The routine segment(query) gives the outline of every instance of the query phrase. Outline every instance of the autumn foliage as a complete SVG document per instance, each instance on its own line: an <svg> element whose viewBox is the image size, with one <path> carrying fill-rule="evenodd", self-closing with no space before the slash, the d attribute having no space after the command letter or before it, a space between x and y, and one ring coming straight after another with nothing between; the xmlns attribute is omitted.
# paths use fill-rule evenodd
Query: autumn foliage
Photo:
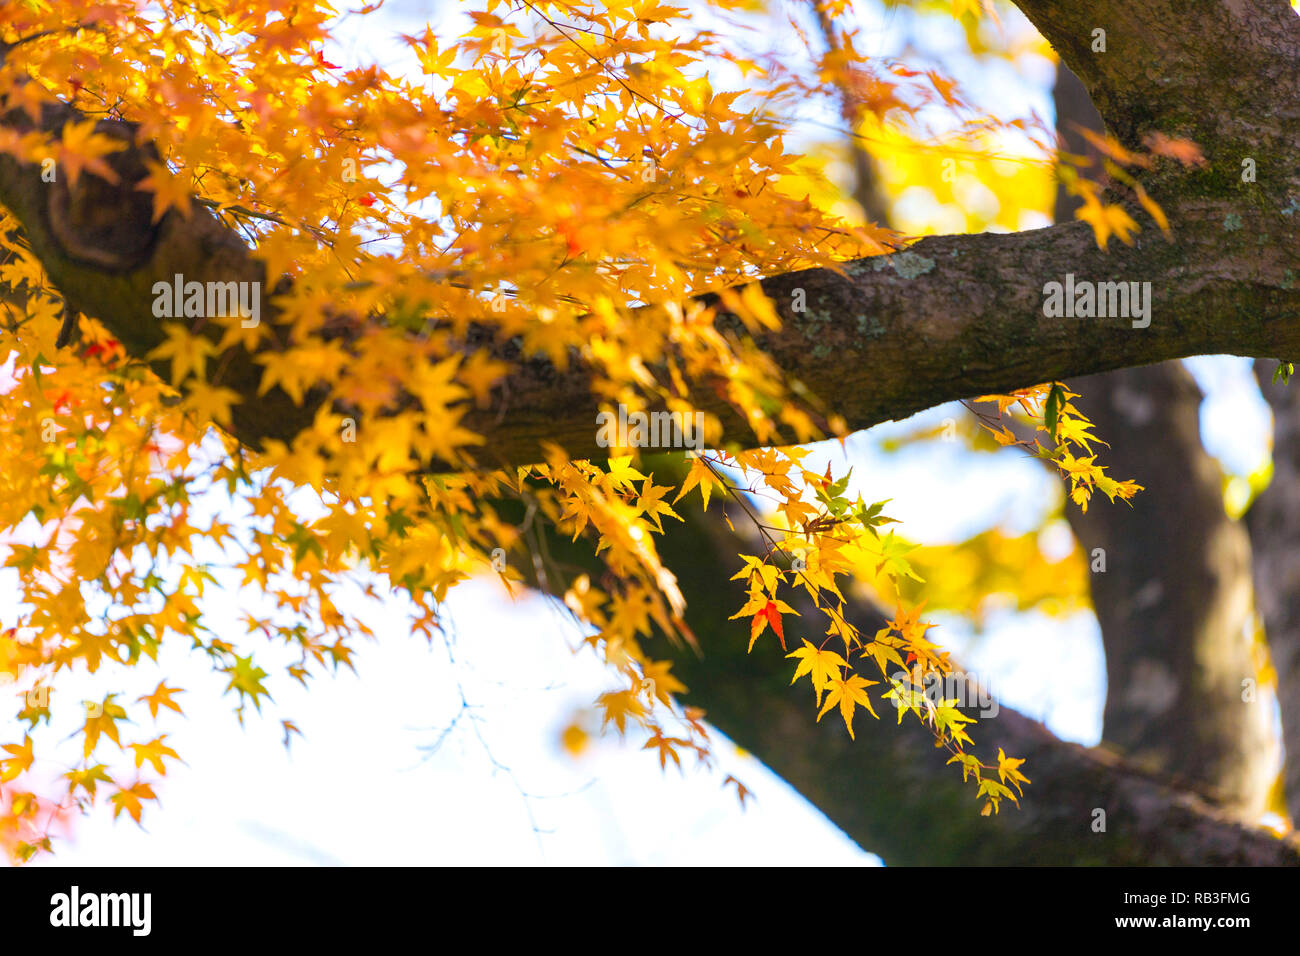
<svg viewBox="0 0 1300 956"><path fill-rule="evenodd" d="M209 660L237 712L273 705L273 687L350 666L355 642L370 635L364 599L397 594L409 601L411 631L434 638L447 591L473 574L493 573L496 548L518 561L532 541L499 507L512 499L563 537L588 539L605 573L548 580L621 683L596 702L606 724L646 742L662 764L712 760L704 712L679 706L664 641L694 642L680 592L655 550L688 495L715 512L726 497L759 528L762 548L716 573L743 581L749 597L735 612L735 642L777 641L810 691L809 721L832 717L848 730L886 706L929 727L985 813L1020 799L1033 769L1012 755L983 753L957 701L932 701L919 688L953 663L929 637L916 554L880 503L849 493L850 476L803 467L809 441L845 435L831 396L810 394L755 348L749 334L782 321L754 279L903 249L910 237L865 221L833 197L823 155L796 132L801 103L848 103L847 123L920 164L995 152L1004 126L971 110L950 77L861 55L849 35L831 57L796 31L806 56L797 62L765 47L760 4L735 0L696 10L652 2L482 2L468 11L464 35L398 37L410 64L343 63L333 41L380 6L340 10L314 0L159 0L28 0L0 5L2 108L36 117L57 101L79 111L54 134L0 132L0 154L56 171L56 182L117 175L106 160L129 145L101 125L119 119L157 152L144 182L154 218L214 216L264 264L263 322L175 313L152 355L135 356L90 315L65 317L62 299L12 216L0 224L5 311L0 316L0 556L19 593L0 607L0 669L23 732L2 747L0 837L19 860L50 849L53 821L99 807L140 822L179 755L167 735L185 713L185 689L164 682L136 700L117 689L123 671L176 643ZM540 461L505 461L463 420L469 408L509 410L504 385L514 367L543 360L561 369L582 362L604 406L694 414L686 383L716 381L762 445L737 445L712 415L680 486L656 477L631 448L615 448L607 461L574 460L557 445ZM1100 442L1060 384L972 404L995 442L1018 445L1060 467L1076 506L1131 497L1139 487L1105 474ZM234 412L274 389L316 410L310 428L256 448L235 438ZM1068 178L1101 242L1128 240L1136 225L1072 166ZM862 634L844 619L844 588L860 577L896 609L887 628ZM61 744L59 682L67 671L95 676L97 699L76 704L75 752ZM262 371L257 394L244 394L225 377L229 350L252 354ZM244 634L214 633L202 611L218 595L243 607ZM1051 184L1051 138L1019 125L1043 150L1018 164ZM926 139L919 118L937 112L959 120L945 140ZM969 25L987 15L982 4L958 1L950 12ZM820 609L818 620L794 613L796 591ZM262 665L270 647L293 651L288 666ZM1112 155L1115 172L1141 158Z"/></svg>

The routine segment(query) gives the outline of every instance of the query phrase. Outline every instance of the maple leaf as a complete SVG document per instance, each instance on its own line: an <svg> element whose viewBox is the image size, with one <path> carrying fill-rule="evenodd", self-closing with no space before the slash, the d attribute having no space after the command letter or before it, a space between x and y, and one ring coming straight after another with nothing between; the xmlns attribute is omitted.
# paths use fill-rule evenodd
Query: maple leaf
<svg viewBox="0 0 1300 956"><path fill-rule="evenodd" d="M748 555L739 555L746 566L732 576L731 580L750 579L751 583L756 579L760 587L770 594L775 595L778 582L780 578L780 572L777 568L761 559ZM732 617L734 618L752 612L747 609ZM751 592L751 604L754 597Z"/></svg>
<svg viewBox="0 0 1300 956"><path fill-rule="evenodd" d="M646 480L647 476L642 474L630 465L633 456L621 456L608 459L608 478L612 486L616 488L625 488L629 490L633 490L633 481Z"/></svg>
<svg viewBox="0 0 1300 956"><path fill-rule="evenodd" d="M989 811L993 813L998 812L1001 799L1008 798L1014 803L1019 804L1016 796L1011 790L1002 784L990 778L980 778L976 797L985 796L989 798L982 811L982 815L988 815Z"/></svg>
<svg viewBox="0 0 1300 956"><path fill-rule="evenodd" d="M179 755L171 748L164 743L168 734L164 734L154 740L144 744L133 744L129 745L135 752L135 765L138 769L147 759L160 775L166 775L162 757L169 757L179 760Z"/></svg>
<svg viewBox="0 0 1300 956"><path fill-rule="evenodd" d="M1105 204L1091 197L1091 201L1087 202L1075 212L1075 217L1089 223L1093 227L1099 247L1103 250L1107 250L1109 237L1115 235L1128 245L1132 244L1131 234L1139 229L1137 224L1121 206L1113 204Z"/></svg>
<svg viewBox="0 0 1300 956"><path fill-rule="evenodd" d="M795 610L783 601L772 599L768 599L755 614L751 624L751 636L749 646L751 651L754 643L769 623L778 637L783 651L787 650L783 633L782 612L798 614Z"/></svg>
<svg viewBox="0 0 1300 956"><path fill-rule="evenodd" d="M708 462L701 457L692 457L690 469L680 488L677 497L673 500L674 505L693 488L698 485L702 498L703 506L707 511L712 488L717 480Z"/></svg>
<svg viewBox="0 0 1300 956"><path fill-rule="evenodd" d="M109 797L114 809L113 816L114 820L121 812L126 811L138 825L141 821L142 805L144 800L157 800L156 796L149 784L141 782L137 782L128 788L121 788Z"/></svg>
<svg viewBox="0 0 1300 956"><path fill-rule="evenodd" d="M851 738L855 740L852 724L852 719L857 705L862 705L876 718L865 688L880 682L866 680L856 674L850 674L847 678L836 677L831 680L824 703L817 717L818 722L834 705L838 704Z"/></svg>
<svg viewBox="0 0 1300 956"><path fill-rule="evenodd" d="M101 734L107 735L121 749L117 721L126 719L127 715L124 709L113 701L117 694L109 694L99 703L85 701L87 715L82 731L84 739L84 756L88 758L94 749Z"/></svg>
<svg viewBox="0 0 1300 956"><path fill-rule="evenodd" d="M646 708L637 697L636 692L631 690L602 693L596 703L604 712L602 727L613 721L621 736L626 733L626 724L629 717L642 722L646 713Z"/></svg>
<svg viewBox="0 0 1300 956"><path fill-rule="evenodd" d="M30 767L34 759L32 738L25 736L24 741L21 745L5 744L2 748L13 756L0 761L0 783L13 780Z"/></svg>
<svg viewBox="0 0 1300 956"><path fill-rule="evenodd" d="M127 148L127 143L95 131L98 120L91 118L81 122L71 121L64 124L58 152L60 164L67 176L69 187L75 187L84 169L115 185L119 180L118 176L102 157Z"/></svg>
<svg viewBox="0 0 1300 956"><path fill-rule="evenodd" d="M884 628L875 636L874 640L865 644L862 648L862 655L870 657L875 660L882 673L887 673L887 663L892 662L901 667L906 666L891 638L887 637L890 629Z"/></svg>
<svg viewBox="0 0 1300 956"><path fill-rule="evenodd" d="M413 48L420 63L423 73L427 75L447 75L459 51L454 46L443 52L439 53L437 40L430 28L426 27L423 39L405 35L401 37Z"/></svg>
<svg viewBox="0 0 1300 956"><path fill-rule="evenodd" d="M1189 139L1171 138L1160 132L1156 131L1147 135L1144 139L1144 143L1152 152L1175 159L1185 167L1207 167L1208 163L1198 145Z"/></svg>
<svg viewBox="0 0 1300 956"><path fill-rule="evenodd" d="M64 776L69 782L68 791L70 795L74 795L77 788L84 789L93 800L96 795L98 783L113 783L104 764L95 764L86 768L69 770Z"/></svg>
<svg viewBox="0 0 1300 956"><path fill-rule="evenodd" d="M153 359L171 359L171 381L173 385L179 385L192 373L201 380L205 377L207 358L216 354L217 348L212 342L200 335L193 334L180 323L168 323L163 330L168 339L150 352L149 357Z"/></svg>
<svg viewBox="0 0 1300 956"><path fill-rule="evenodd" d="M648 685L651 695L655 697L666 706L671 706L673 693L685 692L687 688L674 676L670 672L672 661L653 661L642 665L642 675L643 687Z"/></svg>
<svg viewBox="0 0 1300 956"><path fill-rule="evenodd" d="M766 615L768 620L772 625L772 630L776 631L776 636L781 640L781 650L785 650L785 628L781 626L781 606L783 606L783 602L777 601L768 601L766 606L759 613Z"/></svg>
<svg viewBox="0 0 1300 956"><path fill-rule="evenodd" d="M240 701L240 708L244 707L244 700L246 696L251 698L256 708L260 711L260 698L264 696L270 698L269 693L261 682L269 675L266 671L253 665L251 655L244 657L235 656L235 664L221 669L229 676L229 682L224 692L228 693L231 689L237 691Z"/></svg>
<svg viewBox="0 0 1300 956"><path fill-rule="evenodd" d="M897 538L892 531L878 540L880 561L876 569L876 574L886 573L894 577L907 577L918 581L922 580L904 557L918 547Z"/></svg>
<svg viewBox="0 0 1300 956"><path fill-rule="evenodd" d="M214 387L205 382L198 381L191 384L185 400L185 406L194 412L201 421L211 421L223 426L230 427L232 419L232 407L241 401L242 396L234 390L224 387Z"/></svg>
<svg viewBox="0 0 1300 956"><path fill-rule="evenodd" d="M999 747L998 754L998 771L1000 780L1005 783L1009 780L1019 794L1023 795L1019 783L1031 783L1031 781L1020 772L1019 767L1026 761L1022 758L1010 758L1006 756L1003 749Z"/></svg>
<svg viewBox="0 0 1300 956"><path fill-rule="evenodd" d="M459 368L456 374L457 380L469 388L478 407L485 408L490 405L492 388L502 380L510 368L508 364L493 358L485 351L481 350L473 353Z"/></svg>
<svg viewBox="0 0 1300 956"><path fill-rule="evenodd" d="M799 658L799 664L791 681L793 685L803 674L809 674L815 691L816 702L820 705L822 692L837 678L848 665L842 656L833 651L820 649L804 638L803 647L787 654L787 658Z"/></svg>
<svg viewBox="0 0 1300 956"><path fill-rule="evenodd" d="M896 710L897 722L900 726L905 715L909 711L917 716L922 717L922 709L928 710L933 706L924 691L891 677L889 678L890 690L883 694L884 699L894 699Z"/></svg>
<svg viewBox="0 0 1300 956"><path fill-rule="evenodd" d="M709 734L707 728L703 722L706 712L701 708L689 706L683 708L683 718L690 727L694 734L701 738L708 738Z"/></svg>
<svg viewBox="0 0 1300 956"><path fill-rule="evenodd" d="M977 781L981 779L982 764L976 755L964 752L959 752L947 761L948 764L959 763L962 769L964 783L972 776Z"/></svg>
<svg viewBox="0 0 1300 956"><path fill-rule="evenodd" d="M671 486L654 486L648 477L643 484L641 493L636 502L637 509L645 514L647 518L653 521L658 531L662 534L663 530L659 515L664 514L682 520L663 499L667 492L671 490Z"/></svg>
<svg viewBox="0 0 1300 956"><path fill-rule="evenodd" d="M965 730L965 724L974 723L975 719L962 714L955 706L956 701L944 701L935 705L932 712L935 729L942 739L945 734L955 743L971 745L973 742Z"/></svg>
<svg viewBox="0 0 1300 956"><path fill-rule="evenodd" d="M151 174L136 184L135 190L153 192L153 208L152 221L156 223L163 217L169 208L176 208L187 220L192 214L190 179L174 174L163 164L147 159L144 164Z"/></svg>
<svg viewBox="0 0 1300 956"><path fill-rule="evenodd" d="M295 734L301 737L302 733L295 723L284 718L281 722L283 733L282 742L287 752L291 742L291 735Z"/></svg>
<svg viewBox="0 0 1300 956"><path fill-rule="evenodd" d="M723 781L723 786L732 785L736 788L738 798L742 809L746 806L746 800L754 798L752 792L739 780L732 775L728 774Z"/></svg>
<svg viewBox="0 0 1300 956"><path fill-rule="evenodd" d="M666 769L666 761L671 758L680 771L682 765L677 751L677 747L690 745L688 741L671 737L665 738L660 730L656 730L645 744L642 749L658 749L661 769Z"/></svg>

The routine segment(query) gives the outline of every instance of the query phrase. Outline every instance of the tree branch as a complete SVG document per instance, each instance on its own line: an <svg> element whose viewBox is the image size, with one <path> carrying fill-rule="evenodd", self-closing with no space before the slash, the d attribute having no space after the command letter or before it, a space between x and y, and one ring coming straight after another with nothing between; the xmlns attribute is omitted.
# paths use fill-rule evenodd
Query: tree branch
<svg viewBox="0 0 1300 956"><path fill-rule="evenodd" d="M891 709L881 710L879 721L861 715L855 722L856 740L850 739L841 721L814 722L812 691L806 683L789 686L790 666L770 634L746 654L746 636L725 618L744 602L744 587L732 581L719 593L718 568L735 559L736 544L718 522L702 523L694 506L685 524L660 542L661 557L678 577L704 657L680 647L671 651L675 672L689 688L683 700L707 707L709 722L765 763L862 846L880 854L891 865L1092 865L1300 865L1300 843L1293 837L1285 840L1245 823L1188 780L1143 770L1104 747L1091 749L1059 740L1040 724L1004 706L971 730L983 755L998 747L1025 759L1031 781L1018 809L1007 804L996 817L979 817L973 788L933 745L932 735L909 714L899 726ZM805 599L796 606L802 616L788 619L789 640L797 643L799 632L810 627L820 634L820 613ZM859 599L850 599L850 620L869 634L882 624L877 612ZM1105 832L1094 830L1099 810L1104 811Z"/></svg>
<svg viewBox="0 0 1300 956"><path fill-rule="evenodd" d="M1007 804L997 816L980 817L974 788L934 745L932 734L908 714L899 725L891 708L881 709L879 721L859 713L853 741L835 714L818 723L810 684L790 685L791 666L770 631L747 653L747 632L727 617L746 600L743 582L721 580L739 551L753 553L755 545L742 539L748 522L738 511L731 516L739 535L691 499L677 505L684 521L655 543L684 595L701 652L657 638L647 651L657 659L671 659L674 673L689 689L679 699L706 709L708 721L789 783L862 847L881 855L889 865L1300 865L1300 844L1294 836L1283 839L1242 821L1192 781L1139 768L1105 747L1091 749L1057 739L1042 725L1004 706L971 730L985 759L998 747L1022 758L1031 781L1018 808ZM552 559L544 589L563 590L565 573L598 574L601 566L586 543L548 532L548 551ZM804 631L823 632L822 615L801 590L788 597L800 616L786 616L787 643L795 647ZM847 618L865 633L872 633L885 623L876 608L848 591ZM542 586L532 561L514 554L516 566L534 586ZM646 464L658 475L673 474L673 458L663 455Z"/></svg>
<svg viewBox="0 0 1300 956"><path fill-rule="evenodd" d="M1300 255L1291 218L1278 209L1240 210L1222 201L1193 199L1172 208L1173 242L1150 232L1104 253L1082 222L1017 234L933 237L902 252L846 264L844 276L823 269L791 273L762 281L785 321L781 329L755 339L790 377L834 404L851 429L866 428L952 399L1025 387L1038 382L1197 354L1226 352L1259 357L1300 356ZM173 211L150 225L148 195L133 188L144 175L148 149L132 147L109 157L121 180L114 186L88 173L74 186L42 182L39 168L0 155L0 199L15 215L46 270L71 307L100 320L137 358L164 342L167 321L152 317L153 284L183 274L187 281L264 281L264 268L232 232L201 207L188 222ZM499 388L491 408L467 412L465 426L484 434L494 457L516 463L540 460L542 441L556 441L575 456L600 457L595 420L598 408L581 362L562 372L543 360L529 360ZM319 394L298 408L277 388L258 396L262 367L238 345L213 366L223 369L219 383L245 396L234 412L234 436L256 448L268 437L288 441L310 422ZM1150 282L1151 326L1133 329L1131 318L1048 318L1043 315L1044 284L1064 281L1067 273L1091 281ZM721 382L696 382L693 398L699 408L720 415L729 440L754 445L758 438L724 399ZM22 133L31 123L20 110L0 117L0 124ZM74 114L67 108L47 110L43 125L54 130ZM130 128L105 120L100 128L128 140ZM284 341L280 315L273 305L264 316ZM739 332L739 320L724 314L717 319L725 330ZM1230 213L1243 228L1224 229Z"/></svg>

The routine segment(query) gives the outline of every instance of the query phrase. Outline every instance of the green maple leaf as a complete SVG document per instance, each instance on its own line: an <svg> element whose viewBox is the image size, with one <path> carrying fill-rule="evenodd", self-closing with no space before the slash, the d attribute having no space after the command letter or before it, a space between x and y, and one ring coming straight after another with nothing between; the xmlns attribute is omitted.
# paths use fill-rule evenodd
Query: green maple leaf
<svg viewBox="0 0 1300 956"><path fill-rule="evenodd" d="M242 658L236 655L234 665L223 669L230 679L228 686L223 693L227 693L233 689L240 694L240 709L244 707L244 697L251 697L255 707L260 711L260 697L265 696L270 699L269 693L261 682L268 676L267 671L253 665L251 655Z"/></svg>

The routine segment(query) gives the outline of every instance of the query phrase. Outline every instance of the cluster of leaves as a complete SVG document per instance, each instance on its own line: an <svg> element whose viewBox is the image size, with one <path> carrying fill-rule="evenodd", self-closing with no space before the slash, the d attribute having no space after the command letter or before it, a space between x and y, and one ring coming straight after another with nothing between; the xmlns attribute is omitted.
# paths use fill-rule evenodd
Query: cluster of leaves
<svg viewBox="0 0 1300 956"><path fill-rule="evenodd" d="M884 251L892 234L846 226L789 189L779 110L809 92L775 66L737 56L680 10L656 4L487 3L448 46L430 32L404 39L418 69L337 68L324 53L343 18L326 4L43 2L3 5L0 38L11 45L0 72L5 110L68 101L86 116L55 134L0 137L0 149L24 164L56 160L59 177L114 176L104 157L124 144L95 130L98 118L129 119L163 157L140 188L152 191L155 218L197 216L202 205L244 236L264 263L278 321L249 326L237 316L207 318L220 337L187 322L165 323L167 339L151 356L171 371L163 382L84 315L77 355L56 347L64 306L11 219L4 222L3 418L5 566L15 576L21 603L5 607L0 666L16 691L29 732L5 764L4 840L22 858L49 847L49 826L65 809L91 806L103 792L136 819L153 786L140 770L166 771L170 747L132 760L167 730L133 742L116 728L150 723L139 701L86 709L81 760L61 762L49 733L48 688L63 670L112 679L178 640L210 658L239 707L265 705L274 680L257 642L290 648L289 678L350 665L354 640L372 632L342 594L398 592L412 601L414 633L434 635L446 591L521 539L489 502L524 493L524 475L477 468L472 454L484 439L460 425L467 408L490 405L511 368L496 346L509 342L521 362L585 363L602 398L638 408L655 399L683 412L682 381L727 381L729 399L765 438L813 438L818 429L742 337L719 333L707 311L676 306L697 292L754 276ZM634 696L651 681L662 704L677 686L631 650L651 619L672 632L683 610L641 527L660 513L653 502L627 505L625 474L565 461L562 451L536 475L557 483L546 514L592 536L621 591L607 600L577 584L570 597L628 689L606 698L614 714L641 715ZM263 393L276 386L295 401L326 392L312 428L252 455L209 426L229 426L241 395L222 378L228 348L259 356ZM217 586L243 594L245 636L212 633L200 607ZM707 66L755 75L752 93L712 93ZM771 305L749 294L732 303L746 323L773 323ZM471 330L491 329L491 340L465 348ZM195 503L227 498L219 516Z"/></svg>
<svg viewBox="0 0 1300 956"><path fill-rule="evenodd" d="M492 564L491 553L528 547L530 532L503 519L494 501L519 498L562 532L591 540L608 573L555 586L621 683L598 700L606 725L641 728L664 766L688 752L711 764L703 712L674 704L682 686L644 646L655 633L690 642L681 596L652 543L673 513L669 491L620 456L601 466L552 450L541 465L494 471L482 436L463 425L470 408L506 409L501 383L524 362L583 363L602 402L692 414L689 384L711 381L764 444L812 440L835 425L812 400L798 398L743 331L723 331L691 296L755 278L890 251L900 238L886 229L853 225L813 203L784 137L797 104L826 95L821 75L801 76L770 55L741 53L687 10L645 0L605 3L484 0L459 38L404 36L412 69L331 63L333 35L376 7L340 14L324 2L33 0L0 5L0 108L38 114L43 103L68 102L86 117L49 136L0 133L0 152L22 163L56 162L60 177L115 176L104 158L124 144L95 130L97 119L126 119L159 151L146 182L156 220L212 215L243 236L265 267L276 320L249 326L238 315L165 323L166 341L148 357L169 369L164 380L84 315L76 352L58 348L64 305L11 218L1 220L0 439L0 552L20 598L0 611L0 674L17 691L23 734L0 761L0 841L20 859L51 848L51 826L106 799L137 822L178 753L166 742L183 710L167 680L137 699L117 689L127 672L176 643L208 659L240 715L270 703L274 684L350 666L357 638L374 635L356 599L402 594L411 606L411 631L433 639L448 589ZM845 621L837 579L865 559L887 576L916 576L880 508L846 497L847 480L804 470L797 447L700 456L677 495L730 487L719 468L748 471L779 499L770 549L743 559L751 644L768 630L786 647L784 583L801 589L829 618L828 640L789 651L812 682L819 716L837 707L851 735L858 706L874 713L859 664L904 666L920 681L951 666L911 607L869 640ZM851 45L822 67L847 74L859 124L961 100L939 73L870 64ZM224 377L230 348L258 356L262 394L276 387L296 402L323 397L311 428L253 453L226 435L244 398ZM1023 779L1014 760L980 763L955 704L922 700L895 681L888 690L931 729L994 809ZM1090 439L1072 405L1055 401L1051 454L1082 492L1133 493L1067 449ZM61 704L48 691L67 671L95 677L105 689L72 728L78 755L58 750ZM750 332L779 323L774 307L753 284L720 299ZM214 633L201 608L219 590L238 595L244 634ZM746 77L746 91L714 92L710 72ZM753 4L734 0L710 13L740 17ZM718 419L705 418L710 448L724 443ZM774 565L778 554L800 558L797 573ZM272 647L288 656L282 671L267 660ZM1015 396L1028 409L1048 393Z"/></svg>
<svg viewBox="0 0 1300 956"><path fill-rule="evenodd" d="M1166 237L1172 236L1168 221L1160 206L1127 169L1150 169L1160 157L1175 161L1183 167L1204 167L1206 162L1197 145L1189 140L1169 137L1157 132L1149 134L1144 143L1148 152L1128 150L1109 134L1101 135L1081 127L1078 131L1094 149L1093 155L1080 156L1064 153L1057 168L1060 181L1067 193L1082 199L1082 206L1075 211L1075 217L1090 224L1101 248L1105 250L1112 235L1131 246L1133 234L1140 231L1140 227L1121 203L1106 199L1108 191L1127 193L1147 211Z"/></svg>
<svg viewBox="0 0 1300 956"><path fill-rule="evenodd" d="M1092 424L1069 399L1079 397L1060 383L1049 383L1005 395L982 396L974 401L997 404L997 418L976 411L983 428L987 429L999 445L1021 447L1056 466L1070 485L1070 499L1086 512L1093 491L1100 491L1112 501L1130 499L1143 487L1132 480L1115 480L1105 474L1105 467L1097 463L1098 456L1092 450L1092 443L1107 444L1091 433ZM1017 407L1032 424L1036 434L1032 439L1020 437L1001 419ZM1036 437L1037 433L1046 434L1048 441L1045 445Z"/></svg>
<svg viewBox="0 0 1300 956"><path fill-rule="evenodd" d="M975 781L985 814L997 812L1003 797L1018 803L1019 782L1028 782L1016 769L1023 761L1000 754L998 764L985 764L972 752L974 742L965 728L977 720L967 712L969 702L933 697L925 689L929 682L952 674L951 655L925 636L932 626L920 618L923 605L900 606L888 624L868 636L853 623L837 578L852 580L858 567L871 566L878 581L919 580L907 557L914 546L881 529L895 521L882 512L887 502L870 503L846 495L852 472L833 480L829 466L822 475L801 464L810 452L802 447L700 455L695 461L681 493L698 485L707 505L710 488L719 486L751 516L765 549L758 555L740 555L743 565L733 578L744 582L748 592L745 604L732 617L750 619L750 649L768 629L797 663L791 683L808 675L814 692L818 720L836 708L851 738L858 707L877 718L868 687L886 688L880 698L893 700L900 723L908 712L922 722L962 768L963 778ZM787 645L785 615L801 615L790 603L798 592L824 619L824 636L816 643L804 636L793 651ZM723 469L736 469L748 481L743 490L726 479ZM762 516L753 511L748 497L774 501ZM862 675L862 667L879 672L880 681Z"/></svg>

